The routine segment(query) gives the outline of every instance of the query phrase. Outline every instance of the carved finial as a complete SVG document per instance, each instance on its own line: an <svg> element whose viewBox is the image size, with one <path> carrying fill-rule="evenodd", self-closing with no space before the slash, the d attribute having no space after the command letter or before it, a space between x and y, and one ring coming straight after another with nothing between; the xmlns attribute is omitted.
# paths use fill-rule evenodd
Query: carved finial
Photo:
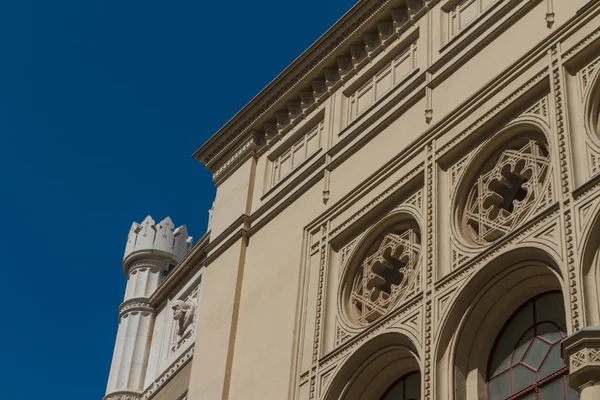
<svg viewBox="0 0 600 400"><path fill-rule="evenodd" d="M427 124L430 124L432 120L433 116L433 109L429 109L425 110L425 119Z"/></svg>
<svg viewBox="0 0 600 400"><path fill-rule="evenodd" d="M550 13L547 13L545 18L546 20L547 28L551 29L555 21L555 14L552 12L548 12Z"/></svg>

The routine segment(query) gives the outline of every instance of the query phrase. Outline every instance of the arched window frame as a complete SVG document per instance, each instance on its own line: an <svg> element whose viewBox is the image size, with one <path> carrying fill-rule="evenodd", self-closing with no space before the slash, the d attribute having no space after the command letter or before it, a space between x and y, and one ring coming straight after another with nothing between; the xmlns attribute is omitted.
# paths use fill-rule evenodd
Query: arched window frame
<svg viewBox="0 0 600 400"><path fill-rule="evenodd" d="M509 318L504 324L496 338L489 357L486 378L485 396L486 400L495 400L499 397L491 397L490 390L490 382L508 373L510 385L510 394L501 400L516 400L520 399L533 400L544 400L540 395L544 388L549 389L551 385L558 384L562 379L563 400L569 400L578 399L576 392L569 388L568 379L569 366L562 359L562 367L540 378L540 372L556 346L559 351L555 354L560 354L560 343L566 338L566 321L562 321L563 326L559 326L556 320L538 319L537 302L543 298L556 293L562 298L562 294L558 291L549 291L531 298L521 305ZM497 371L492 371L492 364L499 345L511 324L527 307L531 307L532 326L520 327L521 334L512 349L507 368ZM537 368L527 365L524 361L536 340L546 343L548 347ZM519 367L536 374L535 382L514 392L515 388L514 370ZM551 342L540 334L537 328L545 324L552 325L557 328L560 337ZM528 340L523 343L528 346L519 353L519 361L515 362L514 358L524 338Z"/></svg>
<svg viewBox="0 0 600 400"><path fill-rule="evenodd" d="M402 376L396 380L384 393L379 400L421 400L421 376L420 371L415 371ZM407 392L407 381L417 386L414 387L417 393L412 393L413 389ZM401 396L398 392L401 387Z"/></svg>

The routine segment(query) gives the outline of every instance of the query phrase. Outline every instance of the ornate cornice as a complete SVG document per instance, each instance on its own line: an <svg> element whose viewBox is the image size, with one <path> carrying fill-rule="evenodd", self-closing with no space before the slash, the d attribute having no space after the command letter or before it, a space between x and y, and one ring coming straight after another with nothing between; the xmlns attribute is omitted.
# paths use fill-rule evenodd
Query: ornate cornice
<svg viewBox="0 0 600 400"><path fill-rule="evenodd" d="M226 158L225 162L221 163L217 169L213 172L213 180L217 184L225 179L230 174L226 173L231 171L246 160L256 152L260 146L261 138L259 138L257 134L253 134L249 139L244 142Z"/></svg>
<svg viewBox="0 0 600 400"><path fill-rule="evenodd" d="M301 84L309 82L309 77L315 74L318 68L325 68L328 61L334 63L334 53L347 45L348 40L368 22L385 7L392 4L393 0L362 0L356 5L337 23L264 89L247 105L227 123L203 146L193 156L208 166L212 165L225 154L238 145L241 139L252 134L252 126L294 89ZM347 60L348 56L337 59L337 67L322 70L323 76L313 82L315 96L308 96L304 93L298 93L299 98L284 105L290 112L283 116L276 115L276 124L281 127L286 124L298 114L302 114L302 108L309 108L315 99L332 88L342 74L349 72L345 66L351 66L355 59ZM424 14L425 8L418 10L407 8L407 15L417 18ZM370 40L365 36L364 40L368 53ZM384 34L386 28L382 25L380 35ZM402 23L394 21L396 29ZM430 6L438 1L431 1L426 5ZM309 103L304 102L311 97Z"/></svg>

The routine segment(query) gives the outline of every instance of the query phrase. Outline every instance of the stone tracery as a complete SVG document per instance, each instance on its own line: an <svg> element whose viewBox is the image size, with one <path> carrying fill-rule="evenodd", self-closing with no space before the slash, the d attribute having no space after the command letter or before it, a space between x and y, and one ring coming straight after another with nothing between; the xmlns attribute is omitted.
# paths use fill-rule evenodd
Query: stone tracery
<svg viewBox="0 0 600 400"><path fill-rule="evenodd" d="M407 229L398 233L390 232L384 235L378 247L367 256L361 264L354 279L350 301L353 306L357 322L361 325L367 325L381 317L400 301L408 296L416 285L421 246L418 233L413 229Z"/></svg>
<svg viewBox="0 0 600 400"><path fill-rule="evenodd" d="M469 232L471 239L479 244L486 244L494 241L508 233L525 220L530 213L539 205L549 200L549 184L550 160L546 148L535 140L530 140L521 148L504 150L493 167L487 171L483 171L475 181L468 198L463 217L463 222Z"/></svg>

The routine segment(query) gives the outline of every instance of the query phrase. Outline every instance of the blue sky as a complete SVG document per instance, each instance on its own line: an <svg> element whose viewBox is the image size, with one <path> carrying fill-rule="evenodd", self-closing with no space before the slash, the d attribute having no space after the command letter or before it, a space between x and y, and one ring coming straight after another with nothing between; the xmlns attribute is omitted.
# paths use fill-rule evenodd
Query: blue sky
<svg viewBox="0 0 600 400"><path fill-rule="evenodd" d="M354 4L356 0L248 1L52 1L7 0L0 2L0 182L2 189L0 204L5 222L0 232L1 267L0 290L4 304L0 342L5 346L0 357L0 382L4 399L101 399L104 394L117 326L117 309L123 297L126 282L120 266L129 225L151 214L157 221L170 214L176 224L185 224L196 239L205 232L207 213L215 193L209 172L190 155Z"/></svg>

